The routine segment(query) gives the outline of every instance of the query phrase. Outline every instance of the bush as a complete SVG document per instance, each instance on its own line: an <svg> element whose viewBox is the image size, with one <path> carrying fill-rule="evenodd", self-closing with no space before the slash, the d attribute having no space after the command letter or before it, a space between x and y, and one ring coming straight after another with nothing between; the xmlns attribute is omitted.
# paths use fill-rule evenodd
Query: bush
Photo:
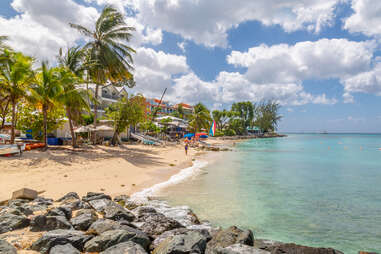
<svg viewBox="0 0 381 254"><path fill-rule="evenodd" d="M228 129L224 131L224 135L227 136L235 136L236 134L236 132L232 129Z"/></svg>

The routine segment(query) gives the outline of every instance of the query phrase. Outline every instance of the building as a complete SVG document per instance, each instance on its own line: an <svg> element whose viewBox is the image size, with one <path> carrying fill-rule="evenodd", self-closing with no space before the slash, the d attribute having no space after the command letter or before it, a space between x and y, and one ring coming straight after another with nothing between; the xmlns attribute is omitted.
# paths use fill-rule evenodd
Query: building
<svg viewBox="0 0 381 254"><path fill-rule="evenodd" d="M156 99L146 98L147 109L147 113L149 114L153 114L157 109L157 115L168 115L172 113L176 110L168 101L162 101L160 104L160 100Z"/></svg>
<svg viewBox="0 0 381 254"><path fill-rule="evenodd" d="M98 103L97 112L98 112L97 116L100 117L104 116L106 108L110 106L111 104L116 103L123 97L127 98L128 94L127 90L124 86L120 87L116 87L112 85L105 85L103 86L99 86L98 93ZM78 89L88 89L90 94L94 97L95 97L96 84L81 84ZM89 98L90 109L94 112L94 104Z"/></svg>

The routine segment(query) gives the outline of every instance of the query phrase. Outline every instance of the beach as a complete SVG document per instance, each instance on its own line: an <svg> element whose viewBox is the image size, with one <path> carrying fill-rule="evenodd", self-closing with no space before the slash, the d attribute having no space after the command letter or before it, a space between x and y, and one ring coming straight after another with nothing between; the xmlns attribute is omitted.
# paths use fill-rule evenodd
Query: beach
<svg viewBox="0 0 381 254"><path fill-rule="evenodd" d="M191 166L197 152L191 148L186 157L183 145L168 145L164 147L147 146L138 144L129 144L121 147L100 146L75 149L68 147L52 147L45 152L36 150L25 152L19 157L0 158L1 183L0 190L0 200L5 200L10 198L13 191L22 188L28 188L43 192L41 195L56 199L71 191L75 191L81 196L90 191L99 192L106 192L113 196L124 194L131 194L153 185L167 180L182 169Z"/></svg>

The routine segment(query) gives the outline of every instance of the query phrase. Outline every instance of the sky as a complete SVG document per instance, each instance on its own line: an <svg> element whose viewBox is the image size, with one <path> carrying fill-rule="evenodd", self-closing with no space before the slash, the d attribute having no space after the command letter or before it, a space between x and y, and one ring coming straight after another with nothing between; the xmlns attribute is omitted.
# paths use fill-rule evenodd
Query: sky
<svg viewBox="0 0 381 254"><path fill-rule="evenodd" d="M127 24L136 28L130 43L135 50L134 61L136 87L130 92L141 93L148 97L160 97L164 89L168 89L164 99L174 103L183 102L191 104L202 102L212 109L230 108L231 104L238 101L251 101L256 104L269 99L280 103L283 118L279 125L279 132L317 131L342 132L381 132L381 0L238 0L232 1L210 0L0 0L0 34L9 36L9 44L16 50L21 51L40 60L48 60L53 64L60 48L66 48L84 43L84 38L69 26L69 22L92 28L103 7L107 4L113 5L124 14Z"/></svg>

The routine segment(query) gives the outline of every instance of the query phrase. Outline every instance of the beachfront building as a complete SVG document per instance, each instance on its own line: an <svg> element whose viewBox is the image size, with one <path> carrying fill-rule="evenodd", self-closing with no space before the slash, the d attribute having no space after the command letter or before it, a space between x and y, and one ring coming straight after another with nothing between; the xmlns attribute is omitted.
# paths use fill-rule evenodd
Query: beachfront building
<svg viewBox="0 0 381 254"><path fill-rule="evenodd" d="M97 110L98 114L97 113L98 117L100 117L104 116L106 108L110 106L111 104L116 103L122 98L128 96L128 92L124 86L120 87L118 87L111 85L103 85L105 86L100 86L98 90L98 106ZM94 97L95 97L96 84L81 84L78 89L88 89L89 93ZM94 104L89 98L89 102L90 106L92 112L94 112Z"/></svg>
<svg viewBox="0 0 381 254"><path fill-rule="evenodd" d="M174 106L167 101L161 101L161 104L159 99L146 98L147 112L148 114L152 114L153 113L157 110L157 114L158 116L163 115L168 115L174 112L175 110Z"/></svg>
<svg viewBox="0 0 381 254"><path fill-rule="evenodd" d="M188 118L193 112L193 106L190 105L185 103L179 103L175 105L174 104L174 109L177 110L181 106L183 110L183 112L185 116L185 118Z"/></svg>

